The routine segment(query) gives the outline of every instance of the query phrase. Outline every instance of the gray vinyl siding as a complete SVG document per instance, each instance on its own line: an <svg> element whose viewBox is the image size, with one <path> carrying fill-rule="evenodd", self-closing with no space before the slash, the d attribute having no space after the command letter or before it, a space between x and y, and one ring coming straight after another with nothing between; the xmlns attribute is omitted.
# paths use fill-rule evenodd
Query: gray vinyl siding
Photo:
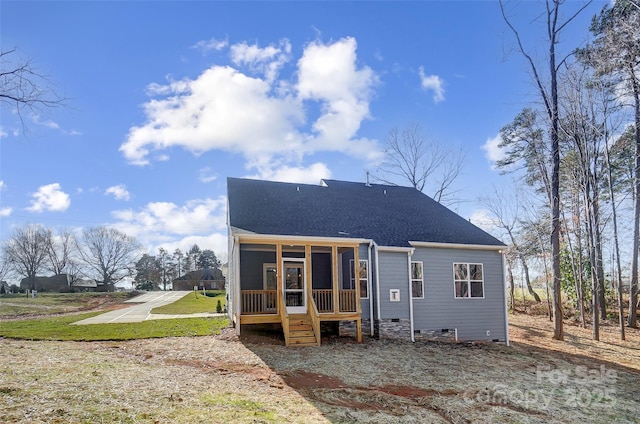
<svg viewBox="0 0 640 424"><path fill-rule="evenodd" d="M409 319L409 308L408 297L409 295L408 282L409 275L408 270L408 256L406 252L394 252L380 251L378 255L379 263L379 268L380 306L380 315L379 319ZM400 302L394 302L390 301L390 289L400 289Z"/></svg>
<svg viewBox="0 0 640 424"><path fill-rule="evenodd" d="M427 248L416 248L411 260L423 262L424 282L424 299L413 299L414 330L457 329L459 340L489 340L498 339L503 342L506 338L505 327L505 291L504 286L502 254L497 251ZM484 298L454 298L453 263L483 263L484 289Z"/></svg>

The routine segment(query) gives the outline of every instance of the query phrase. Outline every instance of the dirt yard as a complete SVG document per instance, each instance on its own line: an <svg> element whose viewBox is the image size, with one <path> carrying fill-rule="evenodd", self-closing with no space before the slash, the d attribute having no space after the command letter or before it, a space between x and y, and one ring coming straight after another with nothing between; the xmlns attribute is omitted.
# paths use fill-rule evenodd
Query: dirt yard
<svg viewBox="0 0 640 424"><path fill-rule="evenodd" d="M640 332L628 330L627 342L619 342L615 328L603 329L603 342L591 342L589 331L567 324L567 342L554 342L550 338L551 325L544 317L510 316L512 346L476 344L418 343L367 340L360 344L347 337L326 337L320 347L286 348L277 332L245 334L239 341L231 328L214 337L154 339L123 342L41 342L0 340L0 423L120 422L125 423L281 423L325 423L329 422L378 423L509 423L587 423L638 422L640 407Z"/></svg>

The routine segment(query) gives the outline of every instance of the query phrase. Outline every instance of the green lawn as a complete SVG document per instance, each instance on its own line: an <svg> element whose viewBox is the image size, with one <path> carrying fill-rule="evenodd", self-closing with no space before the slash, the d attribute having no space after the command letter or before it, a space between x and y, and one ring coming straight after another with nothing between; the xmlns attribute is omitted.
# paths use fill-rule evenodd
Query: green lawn
<svg viewBox="0 0 640 424"><path fill-rule="evenodd" d="M122 340L184 336L205 336L219 333L221 329L228 325L228 320L221 318L192 318L180 319L152 320L135 323L122 323L79 325L70 325L71 323L100 314L100 311L83 314L40 319L26 320L4 321L0 326L0 337L35 340L62 340L85 341Z"/></svg>
<svg viewBox="0 0 640 424"><path fill-rule="evenodd" d="M220 303L223 310L226 304L225 291L221 290L207 291L208 296L203 295L202 292L192 292L173 303L153 309L150 313L154 314L181 314L204 313L216 313L218 300Z"/></svg>
<svg viewBox="0 0 640 424"><path fill-rule="evenodd" d="M40 293L34 298L25 294L5 294L0 296L0 316L19 316L32 314L36 313L41 314L54 314L74 311L87 306L94 302L101 300L107 300L111 302L123 301L129 298L132 294L125 292L103 293L88 292L86 293Z"/></svg>

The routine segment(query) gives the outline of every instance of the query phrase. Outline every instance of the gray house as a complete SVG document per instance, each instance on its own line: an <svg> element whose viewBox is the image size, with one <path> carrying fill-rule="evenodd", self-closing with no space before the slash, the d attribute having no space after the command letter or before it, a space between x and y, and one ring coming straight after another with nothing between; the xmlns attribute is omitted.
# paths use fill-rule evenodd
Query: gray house
<svg viewBox="0 0 640 424"><path fill-rule="evenodd" d="M363 331L375 337L408 339L445 333L459 340L490 340L508 343L503 243L419 191L406 187L325 180L318 185L311 185L228 178L229 272L227 280L228 313L239 335L243 325L266 323L281 323L287 345L319 345L321 321L355 322L357 339L361 340Z"/></svg>

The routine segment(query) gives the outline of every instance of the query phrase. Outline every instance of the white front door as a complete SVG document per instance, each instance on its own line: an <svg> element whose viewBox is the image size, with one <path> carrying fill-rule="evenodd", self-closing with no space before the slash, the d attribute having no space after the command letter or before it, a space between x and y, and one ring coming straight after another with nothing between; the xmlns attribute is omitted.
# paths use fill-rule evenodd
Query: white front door
<svg viewBox="0 0 640 424"><path fill-rule="evenodd" d="M302 314L307 312L306 301L305 267L304 260L294 261L288 259L283 261L283 277L285 301L288 313Z"/></svg>

